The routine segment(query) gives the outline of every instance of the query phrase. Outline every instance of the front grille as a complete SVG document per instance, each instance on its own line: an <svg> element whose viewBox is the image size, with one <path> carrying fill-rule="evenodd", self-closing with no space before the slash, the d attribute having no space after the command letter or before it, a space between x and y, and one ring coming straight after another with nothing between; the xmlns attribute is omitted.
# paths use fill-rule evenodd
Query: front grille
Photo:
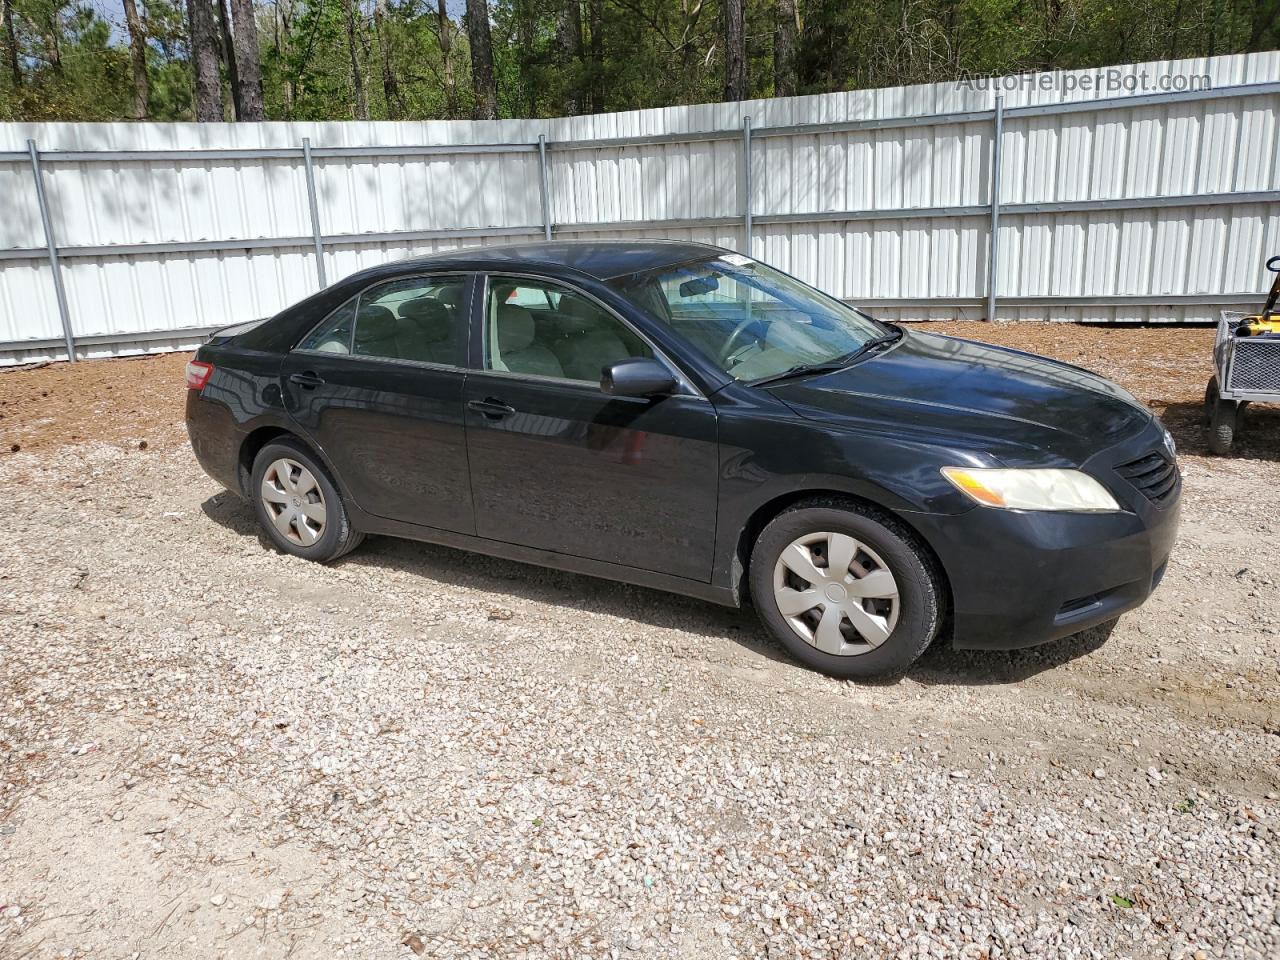
<svg viewBox="0 0 1280 960"><path fill-rule="evenodd" d="M1229 388L1234 391L1251 391L1280 393L1280 339L1258 337L1254 338L1237 338L1234 345L1234 357L1231 368Z"/></svg>
<svg viewBox="0 0 1280 960"><path fill-rule="evenodd" d="M1138 459L1116 466L1116 471L1155 504L1164 505L1173 495L1176 490L1179 476L1176 464L1165 452L1156 450Z"/></svg>

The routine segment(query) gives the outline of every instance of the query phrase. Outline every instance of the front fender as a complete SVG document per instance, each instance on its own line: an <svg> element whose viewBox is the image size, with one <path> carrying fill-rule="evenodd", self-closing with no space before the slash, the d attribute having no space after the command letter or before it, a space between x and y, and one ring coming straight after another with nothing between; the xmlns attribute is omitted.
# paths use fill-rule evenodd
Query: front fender
<svg viewBox="0 0 1280 960"><path fill-rule="evenodd" d="M967 462L967 456L947 448L893 436L883 431L856 431L800 418L788 410L768 409L755 396L739 402L717 395L720 436L719 501L713 583L736 590L744 572L740 548L743 532L753 532L769 517L804 494L841 494L865 500L897 516L913 527L911 514L960 515L974 508L973 502L961 494L939 473L943 465Z"/></svg>

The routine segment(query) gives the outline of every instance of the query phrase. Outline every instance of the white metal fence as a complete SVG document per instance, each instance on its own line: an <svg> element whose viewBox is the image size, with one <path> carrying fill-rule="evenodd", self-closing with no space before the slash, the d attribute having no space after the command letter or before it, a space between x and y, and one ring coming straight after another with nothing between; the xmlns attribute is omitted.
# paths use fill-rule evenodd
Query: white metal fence
<svg viewBox="0 0 1280 960"><path fill-rule="evenodd" d="M188 346L219 325L271 314L325 283L377 262L442 249L531 238L660 237L703 240L746 251L892 319L1001 317L1097 321L1207 321L1224 306L1255 303L1263 287L1263 254L1280 252L1280 54L1270 53L1032 76L985 85L943 84L539 121L211 124L0 124L0 364L67 355L71 341L80 356Z"/></svg>

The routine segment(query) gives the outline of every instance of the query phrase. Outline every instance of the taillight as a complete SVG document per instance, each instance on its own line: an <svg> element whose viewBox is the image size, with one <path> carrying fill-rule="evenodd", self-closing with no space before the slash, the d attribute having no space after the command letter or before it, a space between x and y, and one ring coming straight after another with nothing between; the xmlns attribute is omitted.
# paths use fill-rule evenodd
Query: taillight
<svg viewBox="0 0 1280 960"><path fill-rule="evenodd" d="M202 390L213 371L213 365L197 361L190 361L186 366L185 374L187 388L194 390Z"/></svg>

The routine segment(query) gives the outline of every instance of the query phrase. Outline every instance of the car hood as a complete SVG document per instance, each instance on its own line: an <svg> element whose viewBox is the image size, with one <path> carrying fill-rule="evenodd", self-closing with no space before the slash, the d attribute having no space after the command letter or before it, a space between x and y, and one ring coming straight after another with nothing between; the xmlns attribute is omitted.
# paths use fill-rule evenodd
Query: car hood
<svg viewBox="0 0 1280 960"><path fill-rule="evenodd" d="M802 417L833 423L889 431L908 439L912 436L987 453L1010 465L1059 461L1078 465L1095 453L1138 432L1150 422L1152 414L1121 387L1081 368L1027 353L960 339L906 330L902 339L891 349L842 370L811 378L778 384L768 389Z"/></svg>

